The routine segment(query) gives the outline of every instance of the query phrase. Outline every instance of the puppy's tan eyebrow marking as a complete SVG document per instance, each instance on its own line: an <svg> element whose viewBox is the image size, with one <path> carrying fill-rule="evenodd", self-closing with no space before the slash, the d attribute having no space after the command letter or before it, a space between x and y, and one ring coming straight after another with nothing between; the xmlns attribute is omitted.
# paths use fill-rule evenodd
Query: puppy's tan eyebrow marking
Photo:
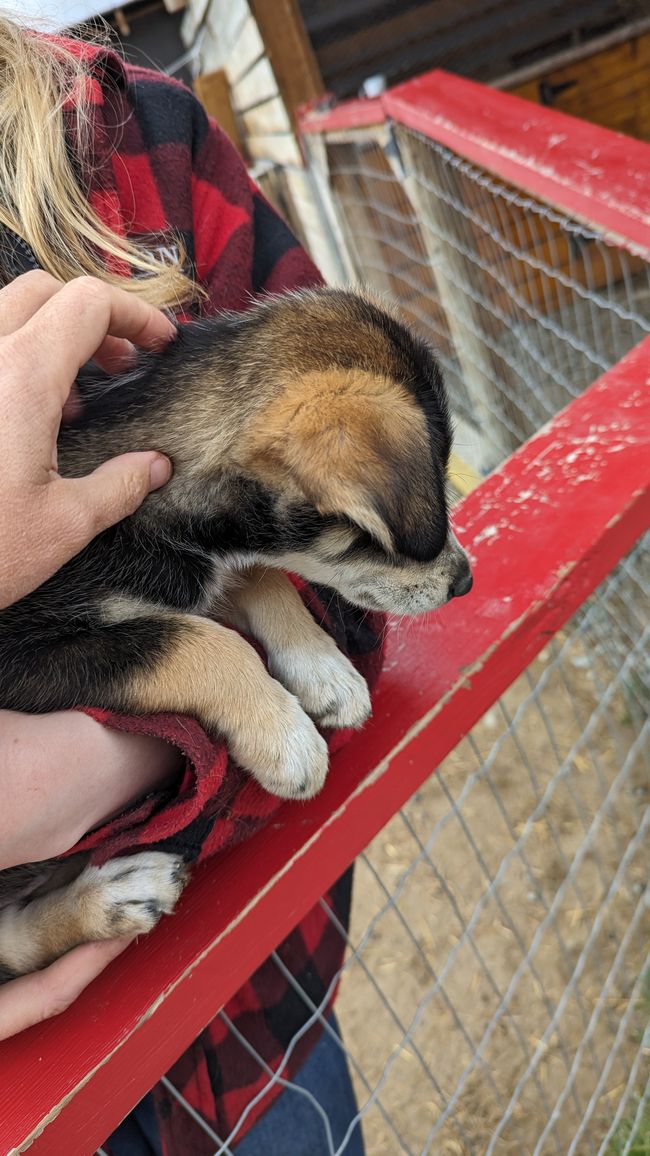
<svg viewBox="0 0 650 1156"><path fill-rule="evenodd" d="M262 411L245 442L249 468L263 481L272 483L282 476L292 479L321 513L348 517L368 532L387 553L395 551L389 522L398 515L417 524L426 514L427 493L412 469L414 461L429 451L425 416L404 385L380 373L334 366L326 371L312 370L293 376Z"/></svg>

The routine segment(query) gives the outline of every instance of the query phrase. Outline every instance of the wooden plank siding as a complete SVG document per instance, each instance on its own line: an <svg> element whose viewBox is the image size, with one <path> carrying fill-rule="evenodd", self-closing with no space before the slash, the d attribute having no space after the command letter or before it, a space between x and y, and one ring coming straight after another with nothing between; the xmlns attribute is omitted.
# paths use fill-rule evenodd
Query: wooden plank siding
<svg viewBox="0 0 650 1156"><path fill-rule="evenodd" d="M299 107L324 95L324 86L315 55L304 26L297 0L249 0L251 11L257 23L269 61L276 78L278 89L293 124Z"/></svg>
<svg viewBox="0 0 650 1156"><path fill-rule="evenodd" d="M265 56L265 47L256 22L250 11L241 27L228 55L228 59L225 63L231 84L235 85L242 77L246 76L256 63Z"/></svg>
<svg viewBox="0 0 650 1156"><path fill-rule="evenodd" d="M261 134L278 133L292 134L292 128L286 108L280 96L275 96L240 113L240 118L246 131L247 137Z"/></svg>
<svg viewBox="0 0 650 1156"><path fill-rule="evenodd" d="M505 85L506 90L530 100L548 105L575 116L643 140L650 140L650 31L561 67L546 69L541 64L538 76L523 84Z"/></svg>
<svg viewBox="0 0 650 1156"><path fill-rule="evenodd" d="M302 162L299 145L293 133L270 133L251 135L247 136L246 141L247 150L251 158L258 160L269 160L281 166L298 165Z"/></svg>
<svg viewBox="0 0 650 1156"><path fill-rule="evenodd" d="M382 72L391 85L435 66L488 82L529 62L590 39L625 22L626 10L617 0L577 0L569 6L561 0L466 0L401 0L400 4L375 0L331 0L327 5L318 0L300 0L300 7L326 87L342 99L356 95L365 77Z"/></svg>
<svg viewBox="0 0 650 1156"><path fill-rule="evenodd" d="M182 29L185 43L199 45L199 73L195 81L195 90L207 110L221 125L248 161L266 161L281 165L301 163L300 151L286 107L259 28L248 0L191 0Z"/></svg>
<svg viewBox="0 0 650 1156"><path fill-rule="evenodd" d="M233 102L238 111L242 112L279 96L279 92L274 74L267 57L265 55L255 63L251 69L232 85Z"/></svg>

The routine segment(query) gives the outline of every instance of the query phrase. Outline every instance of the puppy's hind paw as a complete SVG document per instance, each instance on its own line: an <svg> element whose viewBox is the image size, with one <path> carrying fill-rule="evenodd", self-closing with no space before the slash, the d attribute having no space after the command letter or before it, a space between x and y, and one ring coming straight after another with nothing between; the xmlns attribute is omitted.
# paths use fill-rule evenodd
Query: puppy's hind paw
<svg viewBox="0 0 650 1156"><path fill-rule="evenodd" d="M151 851L113 860L100 867L88 866L74 884L80 911L83 915L85 939L102 939L140 934L150 931L164 914L171 913L187 881L187 871L184 863L177 855Z"/></svg>

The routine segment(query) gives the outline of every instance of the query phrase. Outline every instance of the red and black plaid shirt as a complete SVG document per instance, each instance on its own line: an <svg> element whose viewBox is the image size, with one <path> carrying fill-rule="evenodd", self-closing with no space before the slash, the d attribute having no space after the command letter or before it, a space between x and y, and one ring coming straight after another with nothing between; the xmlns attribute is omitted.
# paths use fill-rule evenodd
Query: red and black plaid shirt
<svg viewBox="0 0 650 1156"><path fill-rule="evenodd" d="M235 149L186 87L156 73L126 65L109 51L69 44L90 59L93 78L91 96L94 113L94 145L88 198L100 217L114 231L137 241L151 251L181 240L193 274L209 294L201 310L245 309L254 295L318 284L320 275L288 229L249 178ZM83 840L77 849L90 849L97 861L152 844L181 852L189 862L197 862L253 834L278 808L279 802L233 765L224 746L214 743L194 720L161 715L135 719L94 710L88 712L108 726L160 736L176 745L187 757L186 771L174 796L152 795ZM222 1137L227 1135L253 1097L266 1085L269 1076L217 1018L175 1064L169 1078ZM266 961L226 1006L227 1015L268 1066L275 1070L290 1042L311 1016L306 1002L286 983L275 963ZM344 943L319 904L278 948L279 954L312 1003L320 1005L342 961ZM327 592L327 615L318 592L299 583L299 589L315 617L328 629L372 685L380 671L380 620L360 613ZM160 1085L154 1091L164 1153L212 1153L210 1141ZM351 881L349 872L326 897L341 923L347 927ZM321 1033L317 1024L301 1038L282 1074L291 1079ZM14 276L30 267L30 251L19 242L4 248L4 264ZM281 1089L276 1084L248 1116L237 1137L239 1141ZM332 740L331 749L343 744L346 737L341 731Z"/></svg>

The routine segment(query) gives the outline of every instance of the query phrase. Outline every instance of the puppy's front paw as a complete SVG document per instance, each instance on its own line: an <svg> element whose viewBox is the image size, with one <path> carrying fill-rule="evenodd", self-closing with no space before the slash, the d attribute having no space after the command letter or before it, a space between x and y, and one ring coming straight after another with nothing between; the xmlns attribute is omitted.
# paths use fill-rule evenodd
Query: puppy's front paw
<svg viewBox="0 0 650 1156"><path fill-rule="evenodd" d="M113 860L100 867L91 866L86 868L73 885L78 909L84 923L84 938L92 940L134 935L150 931L164 914L172 911L187 881L187 872L184 862L176 855L151 851Z"/></svg>
<svg viewBox="0 0 650 1156"><path fill-rule="evenodd" d="M371 704L369 690L364 679L345 656L333 646L331 651L324 653L285 649L270 656L271 671L300 701L305 711L323 727L332 728L359 728L371 715Z"/></svg>
<svg viewBox="0 0 650 1156"><path fill-rule="evenodd" d="M235 757L242 767L250 771L264 789L277 796L289 799L305 799L317 794L324 784L328 767L328 749L325 741L295 698L276 682L276 689L257 704L255 712L247 721L245 731L232 737L231 748Z"/></svg>

